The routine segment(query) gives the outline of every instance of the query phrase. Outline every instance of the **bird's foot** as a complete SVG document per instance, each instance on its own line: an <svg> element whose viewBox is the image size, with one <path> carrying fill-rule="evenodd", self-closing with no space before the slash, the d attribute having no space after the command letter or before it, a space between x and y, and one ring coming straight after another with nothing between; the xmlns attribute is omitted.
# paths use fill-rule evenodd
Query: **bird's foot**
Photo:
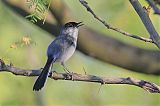
<svg viewBox="0 0 160 106"><path fill-rule="evenodd" d="M73 76L74 73L65 68L64 69L64 70L66 74L68 77L66 79L68 78L72 80L73 81L74 81Z"/></svg>

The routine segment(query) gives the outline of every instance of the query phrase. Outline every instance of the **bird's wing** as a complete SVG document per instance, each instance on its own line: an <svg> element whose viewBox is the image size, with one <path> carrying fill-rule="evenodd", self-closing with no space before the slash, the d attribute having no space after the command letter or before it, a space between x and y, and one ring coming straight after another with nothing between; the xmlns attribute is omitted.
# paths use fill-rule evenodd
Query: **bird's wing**
<svg viewBox="0 0 160 106"><path fill-rule="evenodd" d="M58 59L61 55L63 51L64 46L63 48L64 44L64 40L62 38L58 37L49 45L47 52L48 57L52 57L54 60Z"/></svg>

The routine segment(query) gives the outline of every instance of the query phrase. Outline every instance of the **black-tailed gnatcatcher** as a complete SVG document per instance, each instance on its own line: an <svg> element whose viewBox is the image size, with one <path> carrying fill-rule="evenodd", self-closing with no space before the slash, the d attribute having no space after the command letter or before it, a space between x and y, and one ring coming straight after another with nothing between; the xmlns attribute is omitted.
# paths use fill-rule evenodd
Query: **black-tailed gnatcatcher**
<svg viewBox="0 0 160 106"><path fill-rule="evenodd" d="M47 54L48 58L46 63L40 75L36 81L33 87L33 90L38 91L42 88L43 88L44 85L48 76L50 69L50 68L54 62L60 62L62 66L63 66L66 71L68 69L66 68L64 63L72 56L75 51L77 45L78 31L78 27L83 25L82 22L77 22L79 23L73 22L69 22L65 24L62 28L59 36L57 37L56 38L48 47Z"/></svg>

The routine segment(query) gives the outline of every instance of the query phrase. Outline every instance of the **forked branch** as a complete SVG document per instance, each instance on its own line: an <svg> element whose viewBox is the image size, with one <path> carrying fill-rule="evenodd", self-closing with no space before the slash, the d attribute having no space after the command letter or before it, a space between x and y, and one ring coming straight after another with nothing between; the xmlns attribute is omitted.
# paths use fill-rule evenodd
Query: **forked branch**
<svg viewBox="0 0 160 106"><path fill-rule="evenodd" d="M159 49L160 47L160 39L159 35L153 25L147 13L138 0L129 0L131 4L139 16L144 25L146 29L150 35L150 37L153 41L155 45L156 44Z"/></svg>
<svg viewBox="0 0 160 106"><path fill-rule="evenodd" d="M153 43L157 45L158 48L160 48L160 38L153 25L149 17L141 5L138 1L139 0L129 0L132 5L138 14L142 21L145 27L149 33L150 34L150 38L146 38L139 36L131 34L120 29L109 24L105 21L102 19L97 15L95 13L88 4L85 0L79 0L79 1L87 10L89 12L93 15L95 19L96 19L100 22L107 28L115 31L127 36L140 40L147 42Z"/></svg>

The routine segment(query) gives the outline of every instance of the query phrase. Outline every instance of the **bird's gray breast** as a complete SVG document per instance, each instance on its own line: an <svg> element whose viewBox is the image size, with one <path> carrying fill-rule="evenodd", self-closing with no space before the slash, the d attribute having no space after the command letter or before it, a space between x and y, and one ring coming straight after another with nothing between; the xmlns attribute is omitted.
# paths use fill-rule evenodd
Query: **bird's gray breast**
<svg viewBox="0 0 160 106"><path fill-rule="evenodd" d="M76 39L71 36L65 36L65 38L63 42L63 50L60 60L60 62L65 62L72 56L75 51L77 43L76 45L77 40L76 42L77 39Z"/></svg>

